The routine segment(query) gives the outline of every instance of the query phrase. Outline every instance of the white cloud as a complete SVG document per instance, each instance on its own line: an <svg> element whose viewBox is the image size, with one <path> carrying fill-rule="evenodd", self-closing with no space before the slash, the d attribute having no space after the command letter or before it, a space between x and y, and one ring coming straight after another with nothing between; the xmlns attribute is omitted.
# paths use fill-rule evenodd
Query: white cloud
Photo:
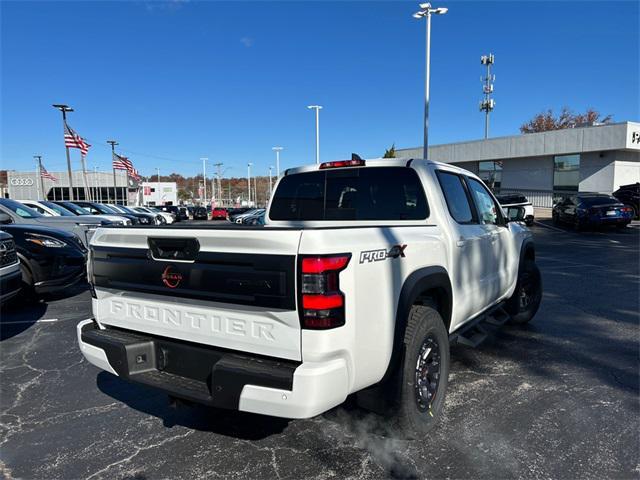
<svg viewBox="0 0 640 480"><path fill-rule="evenodd" d="M252 38L248 37L242 37L240 40L241 43L247 48L253 47L254 41Z"/></svg>

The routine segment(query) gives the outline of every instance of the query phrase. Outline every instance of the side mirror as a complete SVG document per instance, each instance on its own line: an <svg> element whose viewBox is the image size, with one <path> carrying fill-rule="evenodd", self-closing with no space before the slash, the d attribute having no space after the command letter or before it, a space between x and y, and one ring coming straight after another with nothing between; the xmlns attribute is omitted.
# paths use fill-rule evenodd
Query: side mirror
<svg viewBox="0 0 640 480"><path fill-rule="evenodd" d="M0 224L8 224L13 223L13 221L10 215L6 213L2 212L0 212Z"/></svg>
<svg viewBox="0 0 640 480"><path fill-rule="evenodd" d="M524 222L525 218L525 211L524 207L516 206L511 206L506 208L506 216L508 222Z"/></svg>

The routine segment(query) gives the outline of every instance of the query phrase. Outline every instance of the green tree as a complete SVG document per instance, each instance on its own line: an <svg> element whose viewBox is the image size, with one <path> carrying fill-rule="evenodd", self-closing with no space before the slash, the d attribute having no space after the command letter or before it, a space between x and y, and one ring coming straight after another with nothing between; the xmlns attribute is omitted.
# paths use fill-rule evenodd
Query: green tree
<svg viewBox="0 0 640 480"><path fill-rule="evenodd" d="M395 142L390 148L385 150L385 152L383 156L383 158L396 158L395 149Z"/></svg>

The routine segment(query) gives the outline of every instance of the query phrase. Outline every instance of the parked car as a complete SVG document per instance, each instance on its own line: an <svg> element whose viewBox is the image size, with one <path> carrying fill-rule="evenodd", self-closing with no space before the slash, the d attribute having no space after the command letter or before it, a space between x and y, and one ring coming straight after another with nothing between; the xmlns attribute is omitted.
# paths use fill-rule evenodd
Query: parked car
<svg viewBox="0 0 640 480"><path fill-rule="evenodd" d="M140 223L139 218L134 215L121 212L114 209L111 206L101 203L85 201L76 201L72 204L82 208L88 211L92 214L97 215L108 217L117 216L128 219L132 225L136 225Z"/></svg>
<svg viewBox="0 0 640 480"><path fill-rule="evenodd" d="M0 212L5 214L0 221L1 223L33 224L38 225L49 226L70 232L78 236L85 245L87 245L90 237L97 228L102 225L111 224L109 220L97 220L92 218L86 219L82 217L52 216L45 216L15 200L3 198L0 201Z"/></svg>
<svg viewBox="0 0 640 480"><path fill-rule="evenodd" d="M74 217L79 215L58 204L48 201L19 200L19 202L33 209L46 216L59 216ZM86 219L92 219L100 221L102 225L125 225L128 220L123 217L117 217L107 218L104 216L91 215L86 209L82 215ZM76 207L76 209L81 209L81 207Z"/></svg>
<svg viewBox="0 0 640 480"><path fill-rule="evenodd" d="M258 212L251 215L242 217L242 225L265 225L265 210L263 210Z"/></svg>
<svg viewBox="0 0 640 480"><path fill-rule="evenodd" d="M534 221L534 208L530 201L523 194L499 194L495 196L504 210L510 207L523 207L525 212L524 221L527 226L533 225Z"/></svg>
<svg viewBox="0 0 640 480"><path fill-rule="evenodd" d="M228 210L228 212L229 220L234 223L237 216L241 215L253 209L245 207L241 207L237 208L232 208Z"/></svg>
<svg viewBox="0 0 640 480"><path fill-rule="evenodd" d="M211 213L211 220L224 220L228 219L228 213L227 209L223 208L214 208Z"/></svg>
<svg viewBox="0 0 640 480"><path fill-rule="evenodd" d="M202 206L199 206L194 209L193 218L195 220L207 220L208 216L206 208Z"/></svg>
<svg viewBox="0 0 640 480"><path fill-rule="evenodd" d="M239 215L235 216L233 221L238 224L242 224L245 218L264 212L264 209L251 209Z"/></svg>
<svg viewBox="0 0 640 480"><path fill-rule="evenodd" d="M131 215L135 216L138 220L141 225L159 225L163 219L161 221L159 215L144 213L136 212L132 209L126 206L122 205L109 204L108 206L112 209L119 213Z"/></svg>
<svg viewBox="0 0 640 480"><path fill-rule="evenodd" d="M571 225L575 230L579 230L590 227L611 226L618 228L624 228L631 222L633 214L632 208L625 205L611 195L594 193L579 193L575 195L566 196L554 205L552 212L552 220L555 225L562 223Z"/></svg>
<svg viewBox="0 0 640 480"><path fill-rule="evenodd" d="M10 234L0 230L0 304L3 304L18 294L21 289L21 273L19 261L17 254L14 240Z"/></svg>
<svg viewBox="0 0 640 480"><path fill-rule="evenodd" d="M421 160L391 159L365 161L360 159L289 169L274 191L264 227L235 229L227 225L189 226L183 228L121 229L116 236L100 228L95 237L88 274L96 295L93 300L93 317L77 325L79 348L89 362L124 379L162 390L175 397L216 407L289 418L311 418L337 406L353 393L363 404L377 403L404 436L423 439L443 414L450 364L449 341L474 345L487 334L476 322L498 320L524 324L534 318L543 294L531 232L522 224L524 208L510 208L507 216L480 177L452 165ZM494 317L490 317L501 305L511 314Z"/></svg>
<svg viewBox="0 0 640 480"><path fill-rule="evenodd" d="M31 224L15 224L0 224L0 230L12 235L20 263L21 279L23 288L36 294L51 293L63 290L86 277L86 261L87 251L81 240L74 234L64 230Z"/></svg>
<svg viewBox="0 0 640 480"><path fill-rule="evenodd" d="M187 209L184 207L180 207L173 205L159 206L163 211L171 213L175 215L175 221L178 222L184 220L189 220L189 215Z"/></svg>
<svg viewBox="0 0 640 480"><path fill-rule="evenodd" d="M640 183L637 183L620 186L620 188L611 194L628 207L633 208L633 218L637 220L640 216Z"/></svg>
<svg viewBox="0 0 640 480"><path fill-rule="evenodd" d="M70 212L75 215L84 217L91 216L96 216L102 219L110 221L115 225L127 226L133 223L130 219L122 215L98 214L93 214L88 210L74 203L66 201L42 201L38 203L50 208L53 211L57 212L62 216L66 216L65 211Z"/></svg>
<svg viewBox="0 0 640 480"><path fill-rule="evenodd" d="M147 213L156 215L160 215L164 220L164 223L168 224L172 224L175 220L174 215L168 212L164 212L156 207L147 206L149 207L131 207L136 211L143 213Z"/></svg>

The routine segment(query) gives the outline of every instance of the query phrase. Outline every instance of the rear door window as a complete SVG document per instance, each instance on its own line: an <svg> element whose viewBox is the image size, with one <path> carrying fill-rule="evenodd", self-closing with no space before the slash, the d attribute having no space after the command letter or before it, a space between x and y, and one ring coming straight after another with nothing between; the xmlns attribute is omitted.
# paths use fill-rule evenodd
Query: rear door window
<svg viewBox="0 0 640 480"><path fill-rule="evenodd" d="M462 179L459 175L438 170L437 174L450 214L455 221L462 224L468 223L472 223L474 219L471 206Z"/></svg>
<svg viewBox="0 0 640 480"><path fill-rule="evenodd" d="M338 221L361 220L416 220L427 219L429 212L426 197L419 178L413 169L404 167L366 167L309 172L286 176L282 179L275 193L270 212L270 219L275 220L325 220Z"/></svg>

